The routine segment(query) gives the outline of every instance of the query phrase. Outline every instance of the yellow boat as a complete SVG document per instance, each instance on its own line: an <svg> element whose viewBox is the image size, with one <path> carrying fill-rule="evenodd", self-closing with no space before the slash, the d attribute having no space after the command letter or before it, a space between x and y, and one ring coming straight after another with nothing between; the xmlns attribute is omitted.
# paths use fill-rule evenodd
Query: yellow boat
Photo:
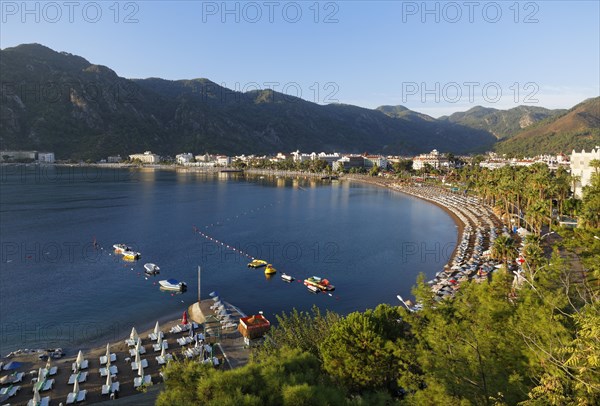
<svg viewBox="0 0 600 406"><path fill-rule="evenodd" d="M272 275L276 273L277 272L275 268L270 264L268 264L265 269L265 275Z"/></svg>
<svg viewBox="0 0 600 406"><path fill-rule="evenodd" d="M255 259L252 262L248 263L248 267L255 268L259 268L267 265L267 262L263 260Z"/></svg>
<svg viewBox="0 0 600 406"><path fill-rule="evenodd" d="M123 259L130 261L134 261L139 259L141 256L142 255L138 252L132 251L124 251L122 255L123 255Z"/></svg>

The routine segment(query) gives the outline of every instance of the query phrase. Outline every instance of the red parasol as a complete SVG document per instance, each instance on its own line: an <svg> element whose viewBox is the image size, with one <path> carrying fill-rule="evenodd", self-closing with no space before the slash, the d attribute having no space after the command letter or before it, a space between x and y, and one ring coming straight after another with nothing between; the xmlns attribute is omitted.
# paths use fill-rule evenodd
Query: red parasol
<svg viewBox="0 0 600 406"><path fill-rule="evenodd" d="M183 313L182 319L182 323L183 325L187 325L188 323L187 317L187 313L185 310Z"/></svg>

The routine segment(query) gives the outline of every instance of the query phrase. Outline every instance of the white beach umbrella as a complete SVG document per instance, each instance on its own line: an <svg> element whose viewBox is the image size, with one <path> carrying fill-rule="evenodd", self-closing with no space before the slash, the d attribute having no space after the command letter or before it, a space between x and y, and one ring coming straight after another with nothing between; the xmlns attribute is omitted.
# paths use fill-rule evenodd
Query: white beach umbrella
<svg viewBox="0 0 600 406"><path fill-rule="evenodd" d="M44 371L41 367L40 367L38 371L38 382L42 382L43 381L45 376Z"/></svg>
<svg viewBox="0 0 600 406"><path fill-rule="evenodd" d="M41 402L41 398L39 392L37 388L34 389L33 400L32 398L33 405L37 405Z"/></svg>
<svg viewBox="0 0 600 406"><path fill-rule="evenodd" d="M164 346L162 346L161 352L160 356L164 358L166 355L166 351Z"/></svg>
<svg viewBox="0 0 600 406"><path fill-rule="evenodd" d="M135 360L136 364L140 364L141 361L139 352L136 352L135 355Z"/></svg>
<svg viewBox="0 0 600 406"><path fill-rule="evenodd" d="M107 374L106 385L109 389L110 390L112 382L112 379L110 371L109 370Z"/></svg>
<svg viewBox="0 0 600 406"><path fill-rule="evenodd" d="M76 364L78 369L83 361L83 355L81 350L79 350L76 360Z"/></svg>
<svg viewBox="0 0 600 406"><path fill-rule="evenodd" d="M47 364L46 362L46 367L45 367L48 373L49 373L49 372L51 368L51 357L48 357Z"/></svg>
<svg viewBox="0 0 600 406"><path fill-rule="evenodd" d="M136 327L133 327L130 334L130 339L136 341L139 337L135 328Z"/></svg>
<svg viewBox="0 0 600 406"><path fill-rule="evenodd" d="M80 390L79 387L79 381L80 380L76 379L74 384L73 393L78 394Z"/></svg>
<svg viewBox="0 0 600 406"><path fill-rule="evenodd" d="M158 335L160 333L159 322L157 321L154 328L154 334Z"/></svg>
<svg viewBox="0 0 600 406"><path fill-rule="evenodd" d="M135 351L138 353L140 353L141 345L141 341L138 336L138 339L136 343Z"/></svg>
<svg viewBox="0 0 600 406"><path fill-rule="evenodd" d="M138 375L141 377L145 376L144 375L144 369L142 363L140 363L142 362L138 363Z"/></svg>
<svg viewBox="0 0 600 406"><path fill-rule="evenodd" d="M106 352L105 356L107 357L107 363L110 362L110 345L108 342L106 348Z"/></svg>

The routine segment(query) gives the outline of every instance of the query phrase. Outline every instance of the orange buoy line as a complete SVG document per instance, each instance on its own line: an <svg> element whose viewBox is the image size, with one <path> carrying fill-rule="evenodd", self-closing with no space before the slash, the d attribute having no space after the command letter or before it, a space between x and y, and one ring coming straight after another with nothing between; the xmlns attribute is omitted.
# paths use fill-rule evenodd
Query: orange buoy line
<svg viewBox="0 0 600 406"><path fill-rule="evenodd" d="M270 203L245 211L234 216L228 217L224 220L218 221L205 225L200 228L206 230L212 227L223 225L235 220L271 207L282 202L280 201Z"/></svg>

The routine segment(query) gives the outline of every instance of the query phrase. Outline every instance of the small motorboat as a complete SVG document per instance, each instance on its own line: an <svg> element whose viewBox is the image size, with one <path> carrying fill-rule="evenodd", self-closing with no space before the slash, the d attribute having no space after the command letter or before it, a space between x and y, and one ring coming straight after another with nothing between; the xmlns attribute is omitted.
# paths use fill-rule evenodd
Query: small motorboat
<svg viewBox="0 0 600 406"><path fill-rule="evenodd" d="M313 285L306 285L309 292L314 293L316 294L320 292L320 289L317 287Z"/></svg>
<svg viewBox="0 0 600 406"><path fill-rule="evenodd" d="M144 265L145 273L151 275L156 275L160 273L160 267L159 267L155 264L151 263L147 263Z"/></svg>
<svg viewBox="0 0 600 406"><path fill-rule="evenodd" d="M292 282L296 279L295 278L291 276L284 273L281 275L281 279L286 282Z"/></svg>
<svg viewBox="0 0 600 406"><path fill-rule="evenodd" d="M257 259L255 259L249 263L248 264L247 266L251 268L259 268L267 265L268 264L266 261Z"/></svg>
<svg viewBox="0 0 600 406"><path fill-rule="evenodd" d="M174 291L178 291L182 292L186 290L187 290L187 284L184 282L179 282L178 280L174 279L169 279L167 280L163 280L159 281L160 288L164 290Z"/></svg>
<svg viewBox="0 0 600 406"><path fill-rule="evenodd" d="M122 254L126 251L132 251L132 249L128 246L125 244L114 244L113 247L116 253L121 254Z"/></svg>
<svg viewBox="0 0 600 406"><path fill-rule="evenodd" d="M142 255L138 252L130 250L127 250L122 253L124 259L129 260L138 260L141 256Z"/></svg>
<svg viewBox="0 0 600 406"><path fill-rule="evenodd" d="M277 272L275 268L270 264L268 264L265 269L264 273L266 274L264 275L272 275L276 273Z"/></svg>

